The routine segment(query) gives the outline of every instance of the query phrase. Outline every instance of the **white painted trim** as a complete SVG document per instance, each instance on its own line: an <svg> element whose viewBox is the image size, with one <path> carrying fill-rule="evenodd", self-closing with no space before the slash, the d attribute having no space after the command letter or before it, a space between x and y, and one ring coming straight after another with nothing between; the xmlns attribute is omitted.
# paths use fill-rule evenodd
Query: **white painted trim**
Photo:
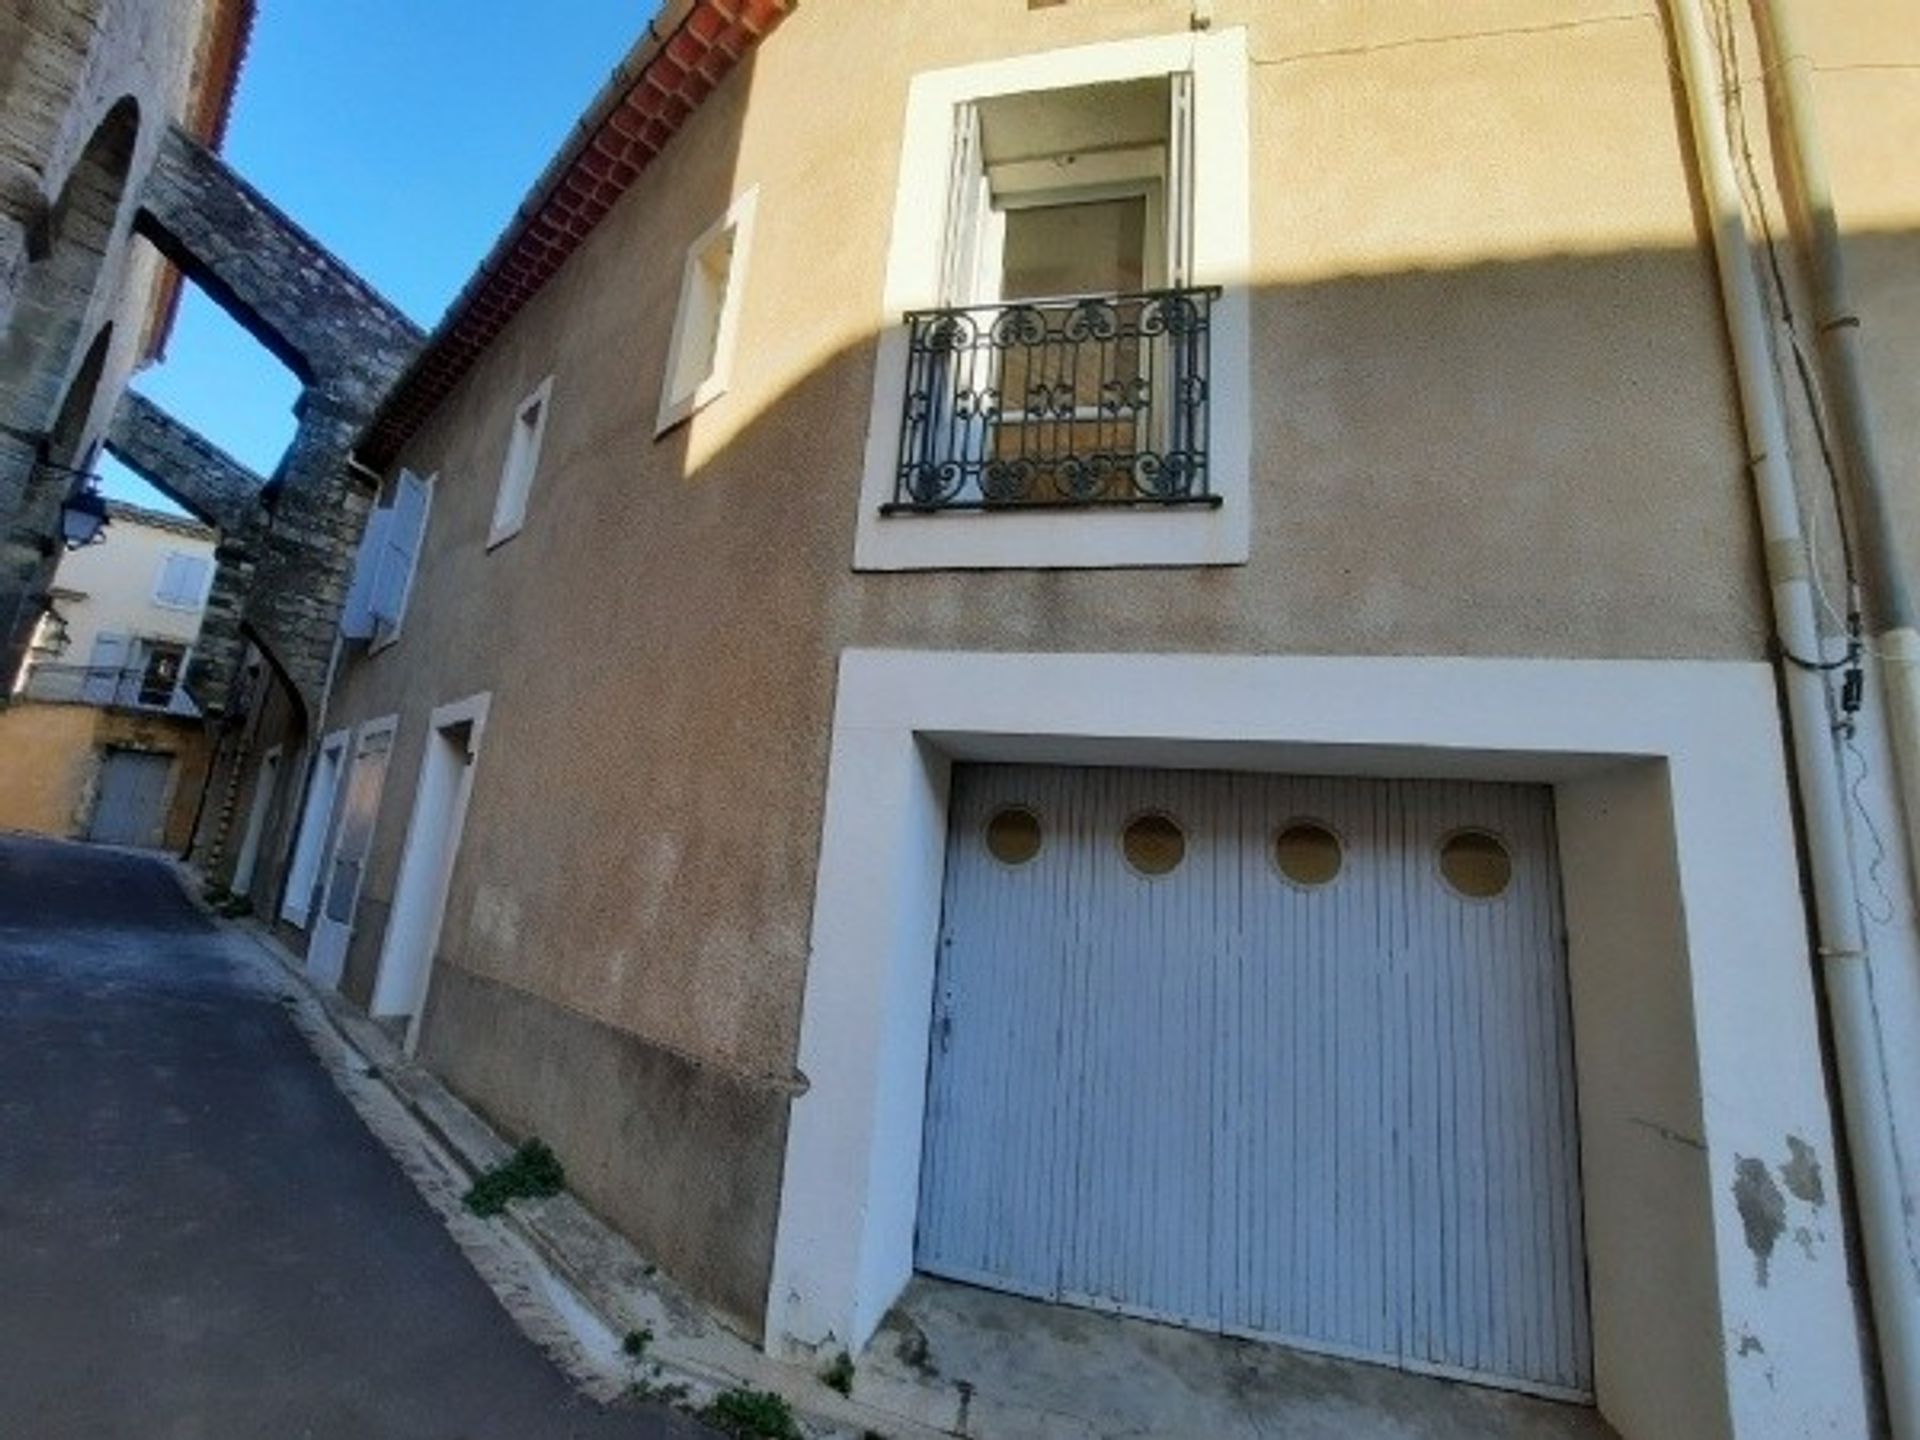
<svg viewBox="0 0 1920 1440"><path fill-rule="evenodd" d="M733 199L726 212L689 246L683 264L683 274L656 423L657 438L722 396L730 386L759 194L757 185ZM689 332L705 254L730 233L732 245L715 332L713 362L706 375L689 388L682 383L680 374L685 350L691 339Z"/></svg>
<svg viewBox="0 0 1920 1440"><path fill-rule="evenodd" d="M362 865L347 922L329 921L326 911L337 863L342 828L335 823L323 859L318 915L313 915L306 956L307 971L323 982L336 987L341 979L346 954L356 927L359 905L364 889L366 865ZM341 786L350 785L356 760L366 740L383 732L392 736L386 762L390 774L400 715L392 713L363 722L352 734L343 766ZM324 966L316 963L326 951L338 948L338 957L327 953ZM383 774L381 793L384 800L387 775ZM375 837L369 836L369 856ZM377 832L377 805L375 827Z"/></svg>
<svg viewBox="0 0 1920 1440"><path fill-rule="evenodd" d="M260 765L256 773L247 822L240 850L237 857L231 889L235 894L245 894L251 889L258 860L266 816L279 782L279 773L283 757L283 747L275 744L262 754Z"/></svg>
<svg viewBox="0 0 1920 1440"><path fill-rule="evenodd" d="M325 853L340 789L347 769L350 729L341 729L325 734L314 758L315 777L330 750L339 752L330 786L317 786L310 777L294 851L287 873L286 890L281 909L281 919L303 930L309 921L311 899Z"/></svg>
<svg viewBox="0 0 1920 1440"><path fill-rule="evenodd" d="M496 500L485 548L490 551L518 533L523 526L538 473L542 446L551 411L551 396L555 376L550 375L516 404L511 413L506 447L496 491ZM522 441L522 419L528 408L539 406L538 418L529 437Z"/></svg>
<svg viewBox="0 0 1920 1440"><path fill-rule="evenodd" d="M430 717L392 901L381 947L369 1012L374 1016L401 1015L407 1018L405 1049L411 1055L417 1041L452 875L491 703L489 691L438 707ZM444 730L465 724L469 727L460 771L449 775L439 767Z"/></svg>
<svg viewBox="0 0 1920 1440"><path fill-rule="evenodd" d="M367 652L368 656L379 653L397 643L402 633L405 617L410 605L411 594L418 572L430 529L433 506L437 490L438 471L420 481L425 493L425 501L420 528L399 603L397 617L391 629L382 633L378 620L374 621L374 633L370 639ZM541 421L544 426L544 408Z"/></svg>
<svg viewBox="0 0 1920 1440"><path fill-rule="evenodd" d="M1783 1163L1792 1137L1833 1177L1833 1143L1773 677L1758 663L957 653L847 651L840 669L798 1061L810 1088L793 1106L765 1328L771 1350L862 1346L911 1274L934 956L940 911L949 767L958 759L1523 780L1557 786L1576 988L1576 1050L1605 1051L1618 1102L1652 1069L1677 1099L1657 1113L1596 1106L1582 1117L1582 1155L1611 1169L1603 1187L1620 1213L1588 1217L1599 1399L1603 1413L1668 1417L1646 1435L1865 1433L1860 1355L1838 1208L1788 1201L1809 1239L1773 1249L1765 1279L1747 1243L1734 1185L1742 1162ZM1622 1256L1621 1236L1664 1240L1699 1274L1645 1287L1632 1272L1652 1249ZM1657 1014L1636 1014L1637 992L1606 974L1610 960L1636 957L1669 986ZM1581 1101L1588 1103L1597 1057L1581 1055ZM1648 1052L1654 1033L1679 1043Z"/></svg>
<svg viewBox="0 0 1920 1440"><path fill-rule="evenodd" d="M856 528L854 569L1057 568L1242 564L1250 556L1252 491L1251 356L1251 154L1249 60L1244 28L1161 36L1043 52L920 74L910 87ZM893 498L907 360L906 313L940 305L942 241L954 107L993 96L1138 79L1184 71L1194 74L1195 139L1193 283L1224 288L1212 311L1210 477L1223 502L1218 509L881 516L880 507Z"/></svg>

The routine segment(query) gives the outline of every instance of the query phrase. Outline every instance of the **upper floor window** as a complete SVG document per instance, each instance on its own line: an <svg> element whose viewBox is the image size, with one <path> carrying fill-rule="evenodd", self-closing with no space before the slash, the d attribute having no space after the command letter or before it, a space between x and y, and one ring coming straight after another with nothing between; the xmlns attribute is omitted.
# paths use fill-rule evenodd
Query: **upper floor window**
<svg viewBox="0 0 1920 1440"><path fill-rule="evenodd" d="M487 542L488 549L517 534L523 524L532 487L537 473L541 448L549 411L552 380L551 376L519 403L514 412Z"/></svg>
<svg viewBox="0 0 1920 1440"><path fill-rule="evenodd" d="M199 610L205 602L212 576L212 561L206 556L169 551L163 558L155 581L154 604L164 608L191 611Z"/></svg>
<svg viewBox="0 0 1920 1440"><path fill-rule="evenodd" d="M663 433L723 394L730 384L733 354L758 192L755 188L736 199L725 214L691 244L686 259L655 433Z"/></svg>
<svg viewBox="0 0 1920 1440"><path fill-rule="evenodd" d="M888 281L888 303L901 325L883 336L856 545L856 568L1053 567L1244 562L1248 550L1249 390L1245 285L1250 245L1245 33L1169 36L1032 55L919 76L912 87Z"/></svg>
<svg viewBox="0 0 1920 1440"><path fill-rule="evenodd" d="M973 102L958 107L943 249L943 306L909 316L910 358L904 391L898 476L886 515L1041 506L1219 504L1208 483L1209 313L1214 291L1189 286L1191 75L1180 72L1161 77Z"/></svg>
<svg viewBox="0 0 1920 1440"><path fill-rule="evenodd" d="M410 597L430 514L435 478L422 479L403 468L389 503L373 511L365 528L341 618L341 632L345 637L369 639L374 650L397 640Z"/></svg>

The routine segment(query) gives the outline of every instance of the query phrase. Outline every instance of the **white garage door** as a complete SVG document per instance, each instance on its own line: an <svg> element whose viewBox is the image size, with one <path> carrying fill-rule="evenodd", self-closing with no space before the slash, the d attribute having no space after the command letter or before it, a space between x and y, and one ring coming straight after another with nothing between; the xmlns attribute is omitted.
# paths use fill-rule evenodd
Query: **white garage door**
<svg viewBox="0 0 1920 1440"><path fill-rule="evenodd" d="M926 1272L1022 1293L1550 1393L1584 1397L1591 1388L1568 1005L1549 793L1539 787L1066 768L957 767L933 1031L917 1262Z"/></svg>

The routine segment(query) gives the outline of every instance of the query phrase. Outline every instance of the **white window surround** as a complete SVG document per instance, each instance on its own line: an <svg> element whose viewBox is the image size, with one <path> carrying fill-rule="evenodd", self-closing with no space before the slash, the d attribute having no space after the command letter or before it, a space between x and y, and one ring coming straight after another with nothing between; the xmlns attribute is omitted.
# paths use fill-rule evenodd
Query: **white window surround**
<svg viewBox="0 0 1920 1440"><path fill-rule="evenodd" d="M774 1353L862 1347L912 1272L931 994L942 890L948 773L955 759L1519 780L1554 785L1566 898L1599 1407L1624 1434L1863 1433L1864 1399L1840 1212L1792 1200L1788 1225L1812 1225L1817 1243L1775 1248L1764 1279L1746 1242L1734 1184L1743 1156L1785 1164L1792 1136L1831 1174L1834 1149L1773 679L1763 663L952 653L847 651L840 668L798 1060L808 1087L792 1110L765 1330ZM1765 1344L1765 1367L1735 1352L1740 1335Z"/></svg>
<svg viewBox="0 0 1920 1440"><path fill-rule="evenodd" d="M426 990L445 915L446 893L457 858L474 776L490 709L492 692L483 692L437 707L429 716L427 752L421 758L379 957L368 1013L376 1018L399 1014L407 1017L403 1048L410 1057L415 1051L425 1010ZM467 725L464 764L453 778L451 792L434 797L440 804L429 804L429 788L435 777L429 755L442 731ZM445 825L442 835L423 835L424 828L439 819Z"/></svg>
<svg viewBox="0 0 1920 1440"><path fill-rule="evenodd" d="M733 199L726 212L689 246L685 260L656 425L657 438L722 396L730 386L759 193L757 185ZM724 273L716 274L716 248L727 245Z"/></svg>
<svg viewBox="0 0 1920 1440"><path fill-rule="evenodd" d="M287 874L280 918L304 931L309 922L310 902L332 827L339 794L346 776L350 730L341 728L325 735L316 753L301 810L301 817ZM318 779L323 768L331 767L325 784Z"/></svg>
<svg viewBox="0 0 1920 1440"><path fill-rule="evenodd" d="M438 476L436 472L420 481L424 494L424 508L419 525L419 533L415 540L415 550L403 584L398 606L398 617L390 629L376 623L366 651L370 657L396 644L402 633L405 615L410 605L411 590L417 576L427 533L430 526L433 501L436 493Z"/></svg>
<svg viewBox="0 0 1920 1440"><path fill-rule="evenodd" d="M541 450L550 413L554 377L550 374L512 409L494 510L485 548L491 550L517 534L523 526L533 486L537 479Z"/></svg>
<svg viewBox="0 0 1920 1440"><path fill-rule="evenodd" d="M1251 152L1247 37L1243 28L1201 34L1178 34L1051 51L920 74L910 85L856 530L855 570L1042 568L1241 564L1248 560L1251 540ZM1193 74L1194 142L1192 283L1224 288L1211 313L1210 478L1223 503L1217 508L970 513L883 517L879 508L893 498L908 355L904 314L940 305L943 238L955 106L996 96L1149 78L1183 72Z"/></svg>

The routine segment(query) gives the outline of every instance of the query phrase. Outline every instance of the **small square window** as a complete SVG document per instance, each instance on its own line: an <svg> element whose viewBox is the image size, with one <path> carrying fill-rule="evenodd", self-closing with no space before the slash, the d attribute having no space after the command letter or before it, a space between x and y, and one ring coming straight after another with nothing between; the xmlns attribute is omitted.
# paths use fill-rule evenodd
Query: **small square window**
<svg viewBox="0 0 1920 1440"><path fill-rule="evenodd" d="M553 380L550 375L534 392L520 402L515 410L487 544L490 549L519 532L523 523L531 490L537 471Z"/></svg>
<svg viewBox="0 0 1920 1440"><path fill-rule="evenodd" d="M726 214L693 243L687 254L656 433L664 433L724 393L730 381L732 356L747 255L750 249L757 190L750 190L733 202Z"/></svg>

